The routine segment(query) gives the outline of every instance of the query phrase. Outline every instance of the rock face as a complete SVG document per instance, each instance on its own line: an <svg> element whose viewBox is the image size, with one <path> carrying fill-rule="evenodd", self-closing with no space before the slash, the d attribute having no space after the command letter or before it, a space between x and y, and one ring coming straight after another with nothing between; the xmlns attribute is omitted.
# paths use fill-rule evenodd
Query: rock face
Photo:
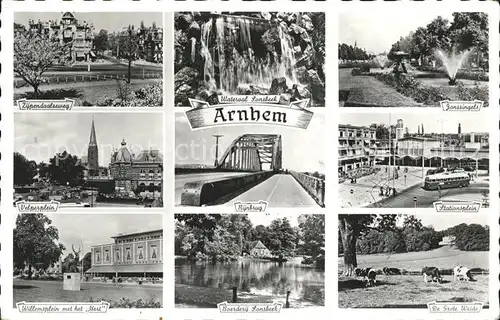
<svg viewBox="0 0 500 320"><path fill-rule="evenodd" d="M269 94L272 95L279 95L288 91L288 87L286 83L286 78L282 77L280 78L273 79L271 86L271 87L269 90Z"/></svg>
<svg viewBox="0 0 500 320"><path fill-rule="evenodd" d="M190 67L184 67L175 74L174 79L175 106L189 106L189 98L194 98L196 95L197 89L196 89L199 78L199 73L194 69Z"/></svg>

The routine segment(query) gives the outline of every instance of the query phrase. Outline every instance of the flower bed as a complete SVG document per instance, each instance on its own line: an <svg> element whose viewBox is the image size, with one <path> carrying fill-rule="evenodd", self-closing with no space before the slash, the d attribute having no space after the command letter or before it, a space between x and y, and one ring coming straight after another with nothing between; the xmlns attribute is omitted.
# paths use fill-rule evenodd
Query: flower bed
<svg viewBox="0 0 500 320"><path fill-rule="evenodd" d="M370 74L378 80L394 88L403 95L413 98L416 102L425 104L426 105L437 105L440 101L447 100L457 100L450 95L449 91L442 87L425 86L414 77L410 75L400 74L397 76L391 73L387 74L378 74L372 73ZM461 100L470 101L477 100L488 101L488 88L483 88L477 83L471 88L467 88L459 81L457 81L456 92L457 90L457 98Z"/></svg>

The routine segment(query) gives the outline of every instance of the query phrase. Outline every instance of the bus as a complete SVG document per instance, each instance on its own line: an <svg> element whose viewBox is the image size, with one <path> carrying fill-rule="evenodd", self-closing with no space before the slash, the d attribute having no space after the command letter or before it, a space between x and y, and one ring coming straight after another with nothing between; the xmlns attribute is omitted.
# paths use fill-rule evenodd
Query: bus
<svg viewBox="0 0 500 320"><path fill-rule="evenodd" d="M449 172L442 173L426 176L424 184L424 189L429 190L435 190L449 188L458 188L465 187L469 186L470 182L470 177L468 173L464 172L455 172L457 173Z"/></svg>

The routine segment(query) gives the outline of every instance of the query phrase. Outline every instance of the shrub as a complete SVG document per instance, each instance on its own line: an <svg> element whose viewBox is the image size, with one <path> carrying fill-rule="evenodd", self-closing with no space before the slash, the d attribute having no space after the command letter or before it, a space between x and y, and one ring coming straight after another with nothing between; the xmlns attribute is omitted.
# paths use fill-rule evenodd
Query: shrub
<svg viewBox="0 0 500 320"><path fill-rule="evenodd" d="M478 82L475 82L473 87L471 88L466 88L461 81L457 81L457 86L458 96L460 100L469 101L475 100L479 100L487 102L488 100L488 95L489 95L487 86L480 86Z"/></svg>
<svg viewBox="0 0 500 320"><path fill-rule="evenodd" d="M50 90L40 91L36 99L45 100L61 100L66 98L73 99L82 97L82 93L76 89L54 89ZM27 92L20 96L22 98L31 99L35 99L34 92Z"/></svg>
<svg viewBox="0 0 500 320"><path fill-rule="evenodd" d="M351 71L351 75L354 76L358 76L362 74L362 72L360 68L353 68Z"/></svg>
<svg viewBox="0 0 500 320"><path fill-rule="evenodd" d="M128 298L122 297L120 300L110 301L110 299L104 298L94 298L90 297L88 302L95 302L108 301L110 304L110 308L161 308L161 302L153 296L147 299L143 300L144 299L133 300Z"/></svg>

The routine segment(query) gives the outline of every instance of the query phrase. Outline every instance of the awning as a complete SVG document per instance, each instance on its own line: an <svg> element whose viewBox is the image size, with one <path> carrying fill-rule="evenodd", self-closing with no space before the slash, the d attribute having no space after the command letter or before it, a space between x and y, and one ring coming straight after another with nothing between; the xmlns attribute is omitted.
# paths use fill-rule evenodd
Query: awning
<svg viewBox="0 0 500 320"><path fill-rule="evenodd" d="M119 266L109 265L93 266L88 270L84 273L117 273L115 272L122 273L163 273L163 263L158 264L146 264L124 265L117 265Z"/></svg>

